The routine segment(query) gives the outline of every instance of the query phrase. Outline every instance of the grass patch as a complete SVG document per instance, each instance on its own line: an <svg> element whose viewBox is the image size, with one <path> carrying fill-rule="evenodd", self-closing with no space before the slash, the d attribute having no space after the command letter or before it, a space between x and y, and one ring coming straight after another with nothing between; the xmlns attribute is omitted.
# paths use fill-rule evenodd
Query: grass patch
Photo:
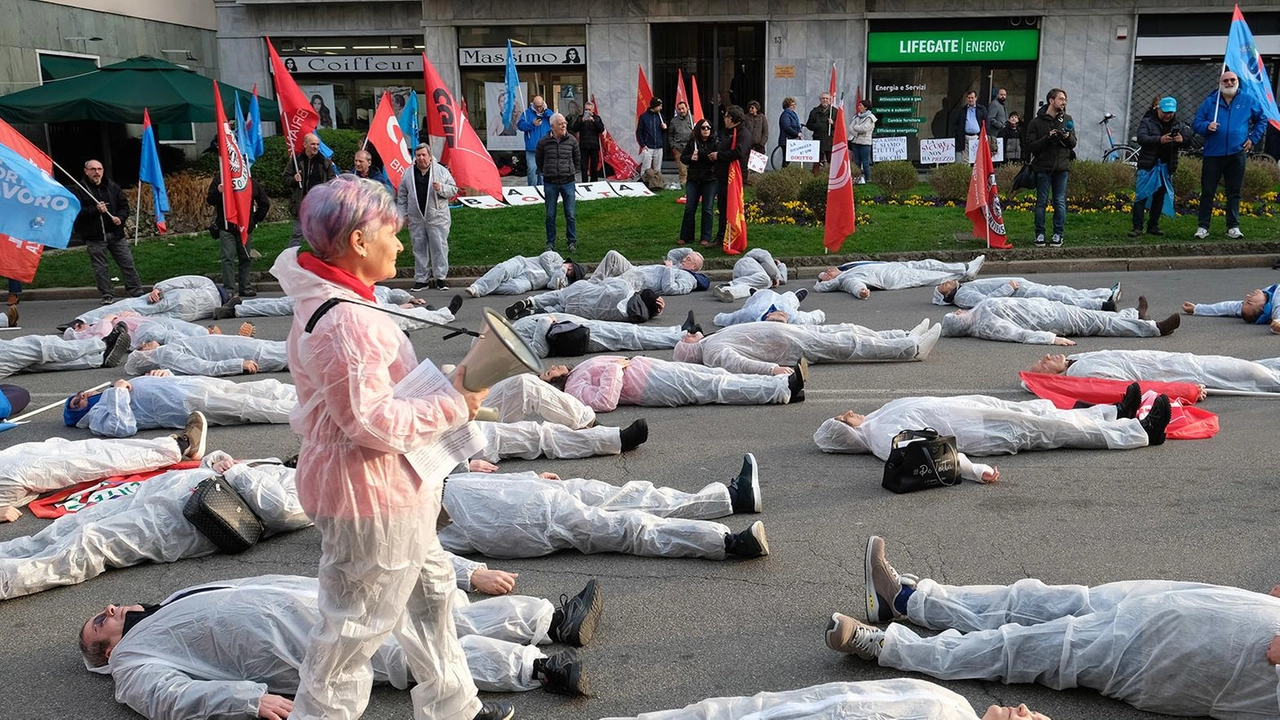
<svg viewBox="0 0 1280 720"><path fill-rule="evenodd" d="M622 198L577 203L577 227L580 249L574 260L597 262L609 249L617 249L630 259L641 261L659 260L677 241L685 205L676 204L677 192L666 192L651 198ZM858 217L869 217L845 243L841 253L873 254L886 252L978 249L978 242L956 243L955 234L973 230L962 207L920 207L861 203ZM491 210L454 209L449 258L452 266L488 266L516 255L537 255L545 246L544 209L541 205ZM183 274L216 274L220 271L220 250L209 234L142 240L134 249L135 261L145 284ZM1068 213L1065 238L1068 246L1132 245L1130 215L1118 212ZM822 255L822 226L767 225L749 225L749 245L766 248L779 257ZM93 286L92 274L83 248L46 252L32 288ZM254 262L254 271L266 272L290 238L291 223L260 225L253 239L263 258ZM1162 219L1160 244L1192 243L1197 217L1186 214ZM1017 247L1030 247L1034 225L1031 211L1007 211L1004 216L1011 240ZM1241 229L1248 240L1273 241L1280 236L1280 219L1241 217ZM866 184L856 187L860 199L882 195L876 184ZM400 233L407 249L400 257L401 268L413 266L406 233ZM1221 218L1215 218L1212 238L1221 239L1225 230ZM560 250L564 253L564 221L562 211L559 217ZM926 184L911 191L922 196L933 192ZM709 258L723 255L718 248L706 253ZM1145 237L1138 244L1158 239Z"/></svg>

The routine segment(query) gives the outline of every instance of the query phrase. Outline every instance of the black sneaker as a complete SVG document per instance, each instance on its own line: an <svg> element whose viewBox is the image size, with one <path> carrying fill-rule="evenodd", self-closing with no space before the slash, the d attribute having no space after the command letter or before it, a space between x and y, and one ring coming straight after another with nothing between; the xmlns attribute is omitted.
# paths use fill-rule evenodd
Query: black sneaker
<svg viewBox="0 0 1280 720"><path fill-rule="evenodd" d="M444 279L439 279L434 281L434 288L438 290L443 290L447 291L451 288L449 286Z"/></svg>
<svg viewBox="0 0 1280 720"><path fill-rule="evenodd" d="M299 454L294 454L289 457L282 462L285 467L296 469L299 458Z"/></svg>
<svg viewBox="0 0 1280 720"><path fill-rule="evenodd" d="M620 431L621 452L626 452L631 450L646 442L648 438L649 432L647 420L642 418L635 421L630 425Z"/></svg>
<svg viewBox="0 0 1280 720"><path fill-rule="evenodd" d="M533 677L541 683L544 690L550 693L571 696L590 696L589 684L584 676L582 664L575 650L568 649L559 653L535 660L533 664Z"/></svg>
<svg viewBox="0 0 1280 720"><path fill-rule="evenodd" d="M807 297L809 293L808 289L802 288L795 291L795 295L798 303L802 303Z"/></svg>
<svg viewBox="0 0 1280 720"><path fill-rule="evenodd" d="M464 300L461 294L455 294L447 307L451 314L456 314L462 307Z"/></svg>
<svg viewBox="0 0 1280 720"><path fill-rule="evenodd" d="M736 534L727 534L725 538L726 542L725 546L726 554L744 559L768 556L770 552L763 522L757 521L748 528Z"/></svg>
<svg viewBox="0 0 1280 720"><path fill-rule="evenodd" d="M1050 241L1050 245L1055 248L1059 248L1063 246L1064 239L1062 235L1055 233L1052 237Z"/></svg>
<svg viewBox="0 0 1280 720"><path fill-rule="evenodd" d="M182 435L174 436L184 460L201 460L205 453L208 422L204 414L199 411L194 411L189 416Z"/></svg>
<svg viewBox="0 0 1280 720"><path fill-rule="evenodd" d="M561 606L555 610L548 633L552 641L566 644L576 647L582 647L591 641L603 609L603 599L595 579L590 579L583 590L570 599L567 595L560 595Z"/></svg>
<svg viewBox="0 0 1280 720"><path fill-rule="evenodd" d="M1141 405L1141 399L1142 393L1138 382L1134 382L1127 386L1122 400L1115 404L1117 409L1118 418L1125 419L1130 419L1135 418Z"/></svg>
<svg viewBox="0 0 1280 720"><path fill-rule="evenodd" d="M411 287L410 292L419 292L424 291L430 289L430 284L416 283Z"/></svg>
<svg viewBox="0 0 1280 720"><path fill-rule="evenodd" d="M1148 235L1157 236L1163 236L1164 233L1157 227L1152 228L1148 228L1146 232Z"/></svg>
<svg viewBox="0 0 1280 720"><path fill-rule="evenodd" d="M788 403L793 404L803 402L805 399L804 386L805 388L805 374L800 371L799 366L795 366L792 373L787 376L790 395Z"/></svg>
<svg viewBox="0 0 1280 720"><path fill-rule="evenodd" d="M757 460L752 453L747 453L744 457L742 468L737 476L728 483L733 514L762 513L762 500L759 483Z"/></svg>
<svg viewBox="0 0 1280 720"><path fill-rule="evenodd" d="M514 321L532 314L532 308L531 303L527 300L518 300L505 309L506 316L510 321Z"/></svg>
<svg viewBox="0 0 1280 720"><path fill-rule="evenodd" d="M515 715L514 707L510 703L502 702L484 702L481 709L476 715L474 720L511 720Z"/></svg>
<svg viewBox="0 0 1280 720"><path fill-rule="evenodd" d="M102 368L113 368L122 364L131 351L131 339L127 326L122 322L117 322L113 329L104 339L104 348Z"/></svg>
<svg viewBox="0 0 1280 720"><path fill-rule="evenodd" d="M1139 422L1147 433L1149 440L1149 445L1154 446L1163 444L1166 439L1166 428L1171 419L1171 405L1169 399L1166 395L1160 395L1156 399L1149 414Z"/></svg>
<svg viewBox="0 0 1280 720"><path fill-rule="evenodd" d="M257 297L257 291L251 288L246 288L239 292L239 296L244 297Z"/></svg>
<svg viewBox="0 0 1280 720"><path fill-rule="evenodd" d="M232 296L221 306L214 310L213 319L218 320L226 319L235 317L235 307L242 303L242 299L238 296Z"/></svg>
<svg viewBox="0 0 1280 720"><path fill-rule="evenodd" d="M1139 237L1143 235L1143 230L1140 228L1134 228L1128 233L1128 237L1135 238Z"/></svg>
<svg viewBox="0 0 1280 720"><path fill-rule="evenodd" d="M1045 247L1046 243L1044 235L1042 233L1037 235L1034 241L1034 245L1039 248Z"/></svg>

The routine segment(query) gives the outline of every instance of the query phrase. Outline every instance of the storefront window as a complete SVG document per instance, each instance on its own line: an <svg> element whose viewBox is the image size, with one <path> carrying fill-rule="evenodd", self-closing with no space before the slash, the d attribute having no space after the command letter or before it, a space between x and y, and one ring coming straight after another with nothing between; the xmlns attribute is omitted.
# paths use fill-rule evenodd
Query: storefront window
<svg viewBox="0 0 1280 720"><path fill-rule="evenodd" d="M674 110L678 71L683 72L687 92L692 93L690 76L696 77L704 115L718 125L723 107L733 103L745 107L752 99L763 103L765 86L764 66L765 48L765 28L763 23L671 23L652 25L651 32L654 77L648 78L654 94L665 101L664 113L671 114Z"/></svg>
<svg viewBox="0 0 1280 720"><path fill-rule="evenodd" d="M507 25L464 27L459 29L459 47L505 47L508 39L512 41L513 49L523 46L540 46L581 45L586 43L586 30L584 25L543 25L515 26Z"/></svg>

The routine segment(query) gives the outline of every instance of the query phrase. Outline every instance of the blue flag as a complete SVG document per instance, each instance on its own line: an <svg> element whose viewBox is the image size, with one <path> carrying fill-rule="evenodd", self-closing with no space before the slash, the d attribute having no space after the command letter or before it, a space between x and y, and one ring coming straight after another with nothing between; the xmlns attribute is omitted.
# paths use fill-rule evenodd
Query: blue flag
<svg viewBox="0 0 1280 720"><path fill-rule="evenodd" d="M398 120L401 130L411 151L418 143L420 129L417 94L415 90L410 90L405 106L397 120Z"/></svg>
<svg viewBox="0 0 1280 720"><path fill-rule="evenodd" d="M502 110L504 114L502 118L504 129L511 127L513 123L511 117L519 89L519 82L510 39L508 39L507 44L505 75L505 103Z"/></svg>
<svg viewBox="0 0 1280 720"><path fill-rule="evenodd" d="M262 124L256 83L249 106L249 126L248 131L251 142L251 151L242 149L242 152L251 152L253 158L261 157L264 152L264 140L262 132Z"/></svg>
<svg viewBox="0 0 1280 720"><path fill-rule="evenodd" d="M165 215L170 209L165 183L160 165L154 132L149 119L149 111L144 108L144 114L143 135L141 141L142 147L139 171L139 181L148 183L152 189L155 218L158 231L162 234L166 232L167 228Z"/></svg>
<svg viewBox="0 0 1280 720"><path fill-rule="evenodd" d="M80 203L75 195L25 158L7 146L0 144L0 232L15 238L59 249L67 248L73 224L80 209Z"/></svg>
<svg viewBox="0 0 1280 720"><path fill-rule="evenodd" d="M1277 129L1280 129L1280 113L1270 80L1250 29L1237 4L1231 23L1225 56L1225 67L1238 76L1241 91L1255 97L1264 115Z"/></svg>
<svg viewBox="0 0 1280 720"><path fill-rule="evenodd" d="M236 142L246 163L251 166L255 159L252 149L252 142L247 127L249 122L246 115L243 113L238 91L235 91L235 100Z"/></svg>

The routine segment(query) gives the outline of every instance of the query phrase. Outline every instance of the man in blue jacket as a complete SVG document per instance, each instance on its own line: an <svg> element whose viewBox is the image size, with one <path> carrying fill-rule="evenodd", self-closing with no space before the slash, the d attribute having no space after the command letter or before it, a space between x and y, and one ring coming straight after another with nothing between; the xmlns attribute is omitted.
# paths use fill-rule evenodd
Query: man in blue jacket
<svg viewBox="0 0 1280 720"><path fill-rule="evenodd" d="M1221 75L1219 88L1209 95L1199 108L1193 122L1193 129L1205 138L1203 157L1198 225L1194 238L1203 239L1208 237L1213 207L1213 199L1220 181L1225 184L1227 238L1243 239L1239 226L1240 195L1249 151L1262 139L1266 125L1260 104L1250 93L1241 94L1238 76L1230 70Z"/></svg>
<svg viewBox="0 0 1280 720"><path fill-rule="evenodd" d="M521 115L517 123L517 128L523 132L525 141L528 185L533 186L542 185L542 174L539 170L535 154L539 141L550 133L551 129L550 121L553 114L552 110L547 107L542 96L536 94L530 104Z"/></svg>
<svg viewBox="0 0 1280 720"><path fill-rule="evenodd" d="M663 104L661 98L653 97L650 102L648 111L642 114L638 121L635 135L640 153L640 171L642 175L651 168L661 173L667 126L661 115Z"/></svg>

